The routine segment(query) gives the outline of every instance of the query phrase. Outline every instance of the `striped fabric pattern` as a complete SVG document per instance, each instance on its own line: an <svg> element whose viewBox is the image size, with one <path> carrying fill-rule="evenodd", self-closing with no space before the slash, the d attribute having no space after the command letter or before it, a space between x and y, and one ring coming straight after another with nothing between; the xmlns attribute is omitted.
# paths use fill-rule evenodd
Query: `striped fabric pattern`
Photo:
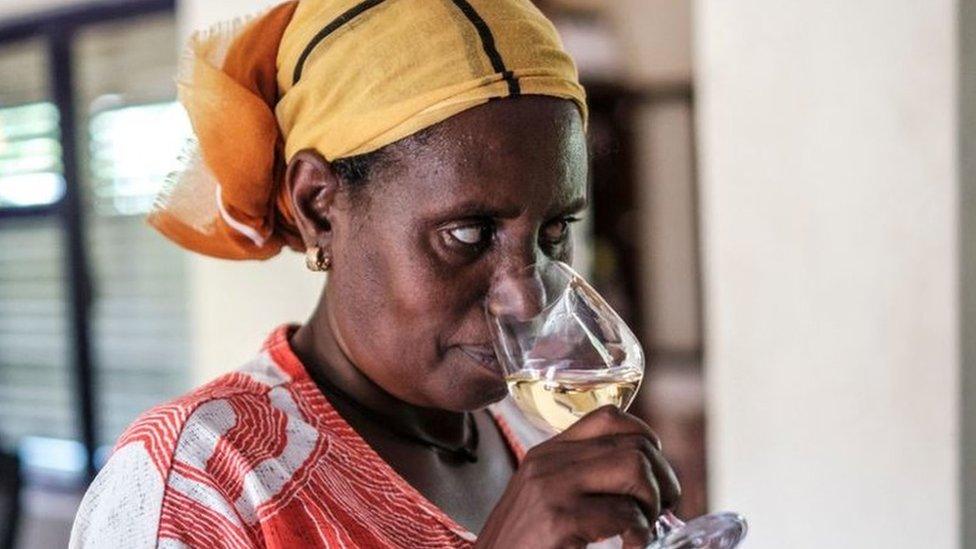
<svg viewBox="0 0 976 549"><path fill-rule="evenodd" d="M179 399L146 412L120 438L111 457L86 494L74 524L70 547L244 548L339 547L470 547L476 538L414 489L371 449L325 399L290 348L287 339L290 327L284 326L273 332L259 355L248 364ZM493 415L519 460L533 439L507 403L492 408Z"/></svg>

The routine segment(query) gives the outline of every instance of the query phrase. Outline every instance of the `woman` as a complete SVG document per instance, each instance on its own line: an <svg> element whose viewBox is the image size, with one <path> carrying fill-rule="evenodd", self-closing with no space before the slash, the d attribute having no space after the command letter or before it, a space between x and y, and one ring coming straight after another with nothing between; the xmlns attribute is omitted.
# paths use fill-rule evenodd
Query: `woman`
<svg viewBox="0 0 976 549"><path fill-rule="evenodd" d="M159 547L576 547L619 534L627 545L645 545L660 509L677 501L679 487L654 435L642 421L608 407L594 412L557 437L532 447L531 433L502 402L506 388L491 348L484 315L485 299L494 284L513 284L511 273L543 259L570 259L569 225L586 204L585 97L551 24L526 0L305 0L283 4L238 29L198 36L179 90L199 140L199 155L162 196L149 222L183 247L213 256L240 259L271 257L284 246L305 251L308 268L330 274L316 310L304 325L277 328L253 362L174 402L149 411L127 430L83 501L72 536L72 546Z"/></svg>

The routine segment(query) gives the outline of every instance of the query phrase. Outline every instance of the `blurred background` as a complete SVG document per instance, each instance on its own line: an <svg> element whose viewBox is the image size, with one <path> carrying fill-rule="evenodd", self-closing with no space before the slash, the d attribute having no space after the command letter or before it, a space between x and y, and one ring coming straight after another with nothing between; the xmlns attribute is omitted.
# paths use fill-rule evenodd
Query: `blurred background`
<svg viewBox="0 0 976 549"><path fill-rule="evenodd" d="M634 410L657 429L685 487L681 516L732 508L751 519L750 548L890 547L976 549L976 226L976 1L830 0L815 2L688 0L539 0L577 61L591 102L592 207L578 233L578 265L641 336L650 367ZM301 257L288 253L266 263L233 263L188 255L153 232L142 220L160 184L174 168L191 128L176 100L173 78L182 43L192 30L268 6L264 0L0 0L0 450L0 549L63 547L79 498L120 431L140 412L244 363L277 324L305 320L320 291L321 278L305 271Z"/></svg>

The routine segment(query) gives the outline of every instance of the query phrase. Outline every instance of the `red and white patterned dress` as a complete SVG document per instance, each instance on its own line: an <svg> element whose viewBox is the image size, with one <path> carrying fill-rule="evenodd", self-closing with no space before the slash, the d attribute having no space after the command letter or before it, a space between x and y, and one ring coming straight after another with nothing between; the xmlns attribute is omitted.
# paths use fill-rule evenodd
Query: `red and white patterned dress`
<svg viewBox="0 0 976 549"><path fill-rule="evenodd" d="M223 376L184 397L146 412L121 436L108 462L89 488L75 521L69 546L125 548L240 547L469 547L476 538L399 477L338 414L312 381L287 341L289 327L280 327L269 338L259 355L241 369ZM519 419L508 401L492 407L492 413L519 460L528 444L538 440L538 433Z"/></svg>

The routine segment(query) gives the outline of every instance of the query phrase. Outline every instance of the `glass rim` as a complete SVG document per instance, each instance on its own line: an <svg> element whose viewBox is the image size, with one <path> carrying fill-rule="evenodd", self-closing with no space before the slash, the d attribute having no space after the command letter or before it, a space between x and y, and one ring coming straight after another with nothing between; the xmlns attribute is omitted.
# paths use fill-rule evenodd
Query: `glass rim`
<svg viewBox="0 0 976 549"><path fill-rule="evenodd" d="M549 260L551 261L538 262L523 266L513 272L520 274L531 269L542 272L537 266L542 265L547 269L554 268L566 277L565 285L561 287L561 291L565 291L566 288L570 287L574 280L585 282L582 276L578 272L565 262L558 260ZM559 303L558 299L547 300L543 307L534 315L525 319L513 319L508 315L496 315L491 312L489 304L490 299L486 297L484 304L486 315L491 319L497 322L502 321L523 324L527 324L535 321L550 312Z"/></svg>

